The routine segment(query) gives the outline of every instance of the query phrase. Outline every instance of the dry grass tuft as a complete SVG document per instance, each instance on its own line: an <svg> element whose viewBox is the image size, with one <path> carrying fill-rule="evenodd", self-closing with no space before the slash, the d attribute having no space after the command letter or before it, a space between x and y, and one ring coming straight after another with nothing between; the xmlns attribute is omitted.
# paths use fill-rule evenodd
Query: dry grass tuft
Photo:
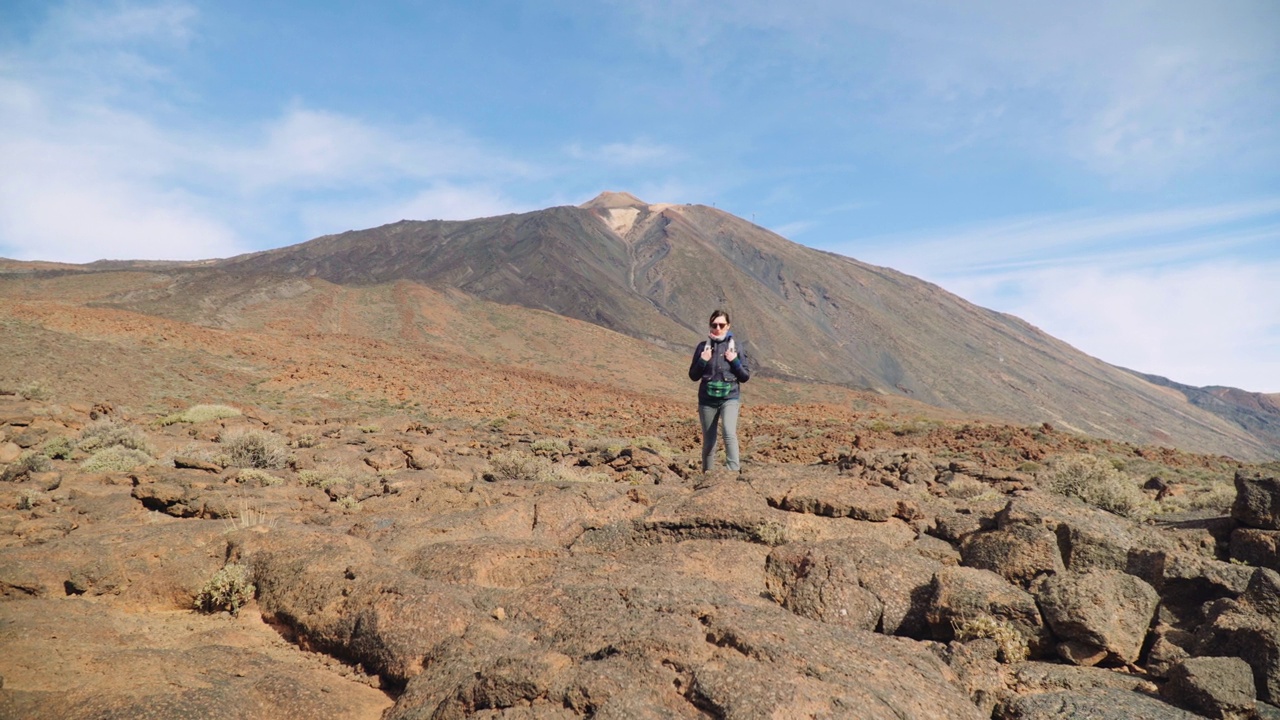
<svg viewBox="0 0 1280 720"><path fill-rule="evenodd" d="M285 442L281 437L269 432L254 430L245 430L228 434L220 439L229 465L234 467L268 469L280 469L288 466L292 459L291 455Z"/></svg>

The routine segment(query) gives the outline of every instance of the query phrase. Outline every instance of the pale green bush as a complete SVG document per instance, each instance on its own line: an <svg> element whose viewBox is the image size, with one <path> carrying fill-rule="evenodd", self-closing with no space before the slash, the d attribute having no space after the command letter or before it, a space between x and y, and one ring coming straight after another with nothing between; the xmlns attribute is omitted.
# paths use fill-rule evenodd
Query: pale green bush
<svg viewBox="0 0 1280 720"><path fill-rule="evenodd" d="M151 455L153 450L144 433L138 428L108 418L93 423L83 429L76 448L88 453L117 446L139 451Z"/></svg>
<svg viewBox="0 0 1280 720"><path fill-rule="evenodd" d="M541 439L531 443L531 450L534 454L542 456L553 455L562 455L570 453L570 447L568 443L559 439Z"/></svg>
<svg viewBox="0 0 1280 720"><path fill-rule="evenodd" d="M53 393L52 389L42 381L31 381L17 388L16 393L24 399L28 400L43 401L48 400L52 397Z"/></svg>
<svg viewBox="0 0 1280 720"><path fill-rule="evenodd" d="M42 447L43 454L52 459L69 459L74 449L73 444L70 439L64 436L57 436L46 442Z"/></svg>
<svg viewBox="0 0 1280 720"><path fill-rule="evenodd" d="M229 563L215 573L200 591L195 600L196 609L206 612L218 612L224 609L236 615L240 608L253 599L255 590L250 570L247 566L237 563Z"/></svg>
<svg viewBox="0 0 1280 720"><path fill-rule="evenodd" d="M1125 517L1140 518L1149 512L1149 501L1139 488L1134 478L1116 469L1113 463L1105 459L1085 454L1075 454L1057 457L1050 461L1048 467L1038 476L1052 492L1076 498L1096 507Z"/></svg>
<svg viewBox="0 0 1280 720"><path fill-rule="evenodd" d="M143 451L118 445L114 445L95 452L80 465L81 469L87 472L126 472L141 466L149 465L153 462L152 457Z"/></svg>
<svg viewBox="0 0 1280 720"><path fill-rule="evenodd" d="M236 482L241 484L254 483L264 487L276 486L284 483L283 479L258 468L246 468L239 471L236 475Z"/></svg>

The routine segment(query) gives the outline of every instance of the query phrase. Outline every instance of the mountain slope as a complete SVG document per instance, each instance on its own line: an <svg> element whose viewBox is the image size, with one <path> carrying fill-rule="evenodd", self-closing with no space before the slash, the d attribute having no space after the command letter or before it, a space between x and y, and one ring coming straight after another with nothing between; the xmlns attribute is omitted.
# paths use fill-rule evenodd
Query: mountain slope
<svg viewBox="0 0 1280 720"><path fill-rule="evenodd" d="M690 348L700 338L709 310L722 306L731 312L737 332L749 342L761 373L867 388L948 408L996 415L1024 422L1046 422L1091 434L1252 457L1276 455L1280 449L1229 420L1194 405L1184 397L1082 353L1015 317L980 308L917 278L797 244L725 212L698 205L648 204L624 193L606 193L583 205L468 221L403 221L382 227L328 236L290 247L233 258L216 264L222 271L316 277L340 284L375 284L407 279L440 289L453 288L492 301L542 309L589 322L673 349Z"/></svg>

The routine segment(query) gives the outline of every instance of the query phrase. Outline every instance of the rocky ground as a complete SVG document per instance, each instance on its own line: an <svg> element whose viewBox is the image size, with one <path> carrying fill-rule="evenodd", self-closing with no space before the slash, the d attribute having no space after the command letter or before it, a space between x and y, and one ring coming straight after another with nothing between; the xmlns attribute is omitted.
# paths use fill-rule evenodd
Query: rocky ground
<svg viewBox="0 0 1280 720"><path fill-rule="evenodd" d="M137 415L104 403L58 404L29 391L0 397L0 718L1070 718L1280 717L1280 493L1274 467L1098 441L1052 429L879 417L831 418L810 408L758 407L745 438L749 460L742 473L698 473L688 425L637 405L634 425L607 418L608 433L584 424L556 429L528 418L431 417L408 411L333 418L215 405Z"/></svg>

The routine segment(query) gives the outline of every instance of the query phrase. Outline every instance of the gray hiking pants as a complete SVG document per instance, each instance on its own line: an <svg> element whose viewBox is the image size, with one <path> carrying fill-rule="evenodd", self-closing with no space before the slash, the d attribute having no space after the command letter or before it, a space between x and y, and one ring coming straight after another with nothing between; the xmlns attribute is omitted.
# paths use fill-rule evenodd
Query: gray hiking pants
<svg viewBox="0 0 1280 720"><path fill-rule="evenodd" d="M726 455L726 464L729 470L736 471L740 469L739 447L737 435L737 427L740 405L740 399L726 400L720 407L698 405L699 417L703 435L702 458L702 466L704 473L713 469L717 442L716 426L718 420L724 440Z"/></svg>

